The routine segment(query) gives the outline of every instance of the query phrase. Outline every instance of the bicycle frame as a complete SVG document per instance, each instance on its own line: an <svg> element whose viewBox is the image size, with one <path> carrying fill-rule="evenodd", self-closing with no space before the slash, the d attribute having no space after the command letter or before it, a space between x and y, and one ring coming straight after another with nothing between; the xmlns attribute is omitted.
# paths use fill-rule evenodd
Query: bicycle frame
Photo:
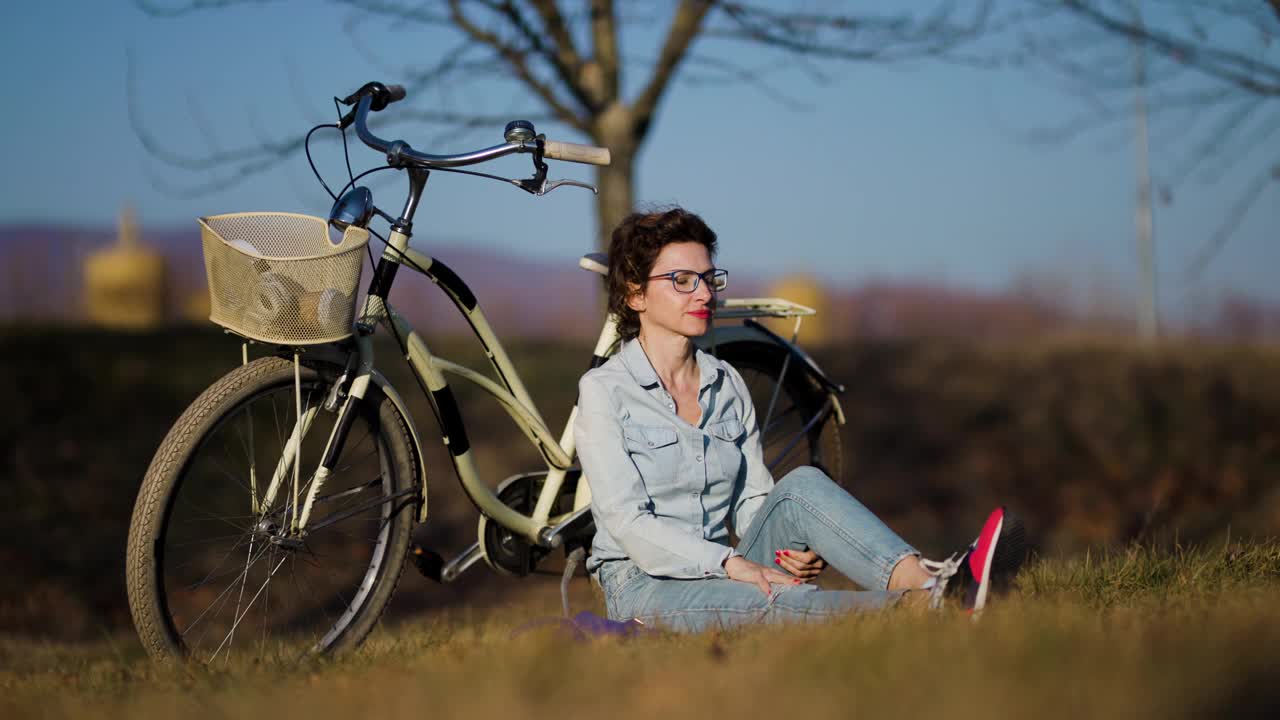
<svg viewBox="0 0 1280 720"><path fill-rule="evenodd" d="M472 369L433 354L420 334L386 299L373 293L367 297L356 345L357 356L346 403L362 402L371 384L387 388L376 367L372 338L373 327L380 323L392 330L404 344L408 363L426 390L461 485L483 515L531 543L545 547L559 546L559 529L588 510L591 492L584 478L580 479L571 512L550 514L573 466L575 451L573 430L578 411L575 404L558 439L554 437L471 290L446 264L409 246L410 235L393 230L381 258L419 272L440 286L464 315L499 378L499 383ZM462 417L445 375L453 374L471 382L496 399L543 457L548 469L533 511L527 515L508 507L482 479L476 467ZM780 298L721 299L716 316L723 318L796 317L797 324L814 310ZM807 361L793 343L753 326L717 327L705 340L713 351L714 345L747 338L780 343ZM618 349L616 319L609 314L594 345L592 366L601 364ZM295 426L263 501L267 505L286 481L299 428ZM313 502L324 480L318 475L308 488L299 525L305 529ZM452 576L481 557L478 543L457 559L463 563ZM315 412L315 407L302 415L301 432L305 433ZM833 410L842 423L844 417L832 392ZM411 420L409 426L416 446L421 442ZM409 421L407 410L397 396L392 396ZM427 488L424 474L422 491L425 510Z"/></svg>
<svg viewBox="0 0 1280 720"><path fill-rule="evenodd" d="M574 447L573 430L575 407L558 439L554 437L470 289L447 265L409 246L409 235L393 230L382 258L392 261L407 260L404 264L441 286L467 320L501 382L497 382L469 368L432 354L420 334L384 299L370 294L362 321L369 325L379 322L389 325L405 345L409 364L424 386L441 426L442 435L463 488L483 514L532 543L546 546L555 544L551 530L571 512L553 518L550 511L563 486L567 472L573 468ZM464 423L444 374L454 374L473 383L496 399L543 457L549 471L532 514L526 516L505 505L482 479L476 469ZM617 341L616 324L610 316L600 334L593 354L606 358ZM362 344L360 366L373 367L371 342Z"/></svg>

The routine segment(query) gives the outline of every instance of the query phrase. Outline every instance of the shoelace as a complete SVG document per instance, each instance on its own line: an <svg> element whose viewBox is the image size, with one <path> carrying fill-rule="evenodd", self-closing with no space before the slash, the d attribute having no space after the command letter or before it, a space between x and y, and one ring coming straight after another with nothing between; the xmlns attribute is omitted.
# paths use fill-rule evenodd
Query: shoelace
<svg viewBox="0 0 1280 720"><path fill-rule="evenodd" d="M950 580L960 569L968 553L954 553L944 561L936 561L924 559L919 560L921 567L932 576L932 585L925 586L929 589L929 609L934 610L941 608L945 591Z"/></svg>

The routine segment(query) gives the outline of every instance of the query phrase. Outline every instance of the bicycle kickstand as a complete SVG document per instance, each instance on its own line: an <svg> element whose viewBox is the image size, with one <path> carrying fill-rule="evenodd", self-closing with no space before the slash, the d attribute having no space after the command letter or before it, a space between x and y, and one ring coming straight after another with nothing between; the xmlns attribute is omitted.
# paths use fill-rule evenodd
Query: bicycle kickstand
<svg viewBox="0 0 1280 720"><path fill-rule="evenodd" d="M586 555L584 547L576 547L567 557L561 583L562 609L565 618L571 618L570 608L568 594L569 584L578 565Z"/></svg>

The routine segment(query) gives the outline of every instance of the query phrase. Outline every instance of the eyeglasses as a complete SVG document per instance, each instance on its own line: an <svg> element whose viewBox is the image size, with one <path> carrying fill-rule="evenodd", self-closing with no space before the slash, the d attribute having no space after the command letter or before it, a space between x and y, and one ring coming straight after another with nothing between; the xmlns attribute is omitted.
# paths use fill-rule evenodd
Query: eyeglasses
<svg viewBox="0 0 1280 720"><path fill-rule="evenodd" d="M705 280L713 292L723 291L727 286L727 270L719 269L712 269L700 274L690 270L674 270L667 273L651 276L647 279L652 280L662 278L669 278L675 290L682 293L693 293L698 287L700 281Z"/></svg>

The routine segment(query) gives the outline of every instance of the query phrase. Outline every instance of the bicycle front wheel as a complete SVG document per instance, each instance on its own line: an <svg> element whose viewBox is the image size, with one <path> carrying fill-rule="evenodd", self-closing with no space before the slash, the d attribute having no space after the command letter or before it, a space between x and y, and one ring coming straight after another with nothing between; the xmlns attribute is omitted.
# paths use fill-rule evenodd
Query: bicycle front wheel
<svg viewBox="0 0 1280 720"><path fill-rule="evenodd" d="M290 439L298 430L293 363L277 358L262 358L232 371L206 390L182 415L159 448L140 489L129 533L127 575L130 605L136 627L149 653L161 659L179 657L210 664L237 657L280 658L341 651L358 645L375 625L400 579L420 493L416 462L406 423L394 405L373 387L358 407L348 438L331 474L319 488L303 531L295 524L338 415L321 407L339 367L305 366L301 373L302 436L297 489L293 478ZM270 492L273 475L278 479L276 492Z"/></svg>

